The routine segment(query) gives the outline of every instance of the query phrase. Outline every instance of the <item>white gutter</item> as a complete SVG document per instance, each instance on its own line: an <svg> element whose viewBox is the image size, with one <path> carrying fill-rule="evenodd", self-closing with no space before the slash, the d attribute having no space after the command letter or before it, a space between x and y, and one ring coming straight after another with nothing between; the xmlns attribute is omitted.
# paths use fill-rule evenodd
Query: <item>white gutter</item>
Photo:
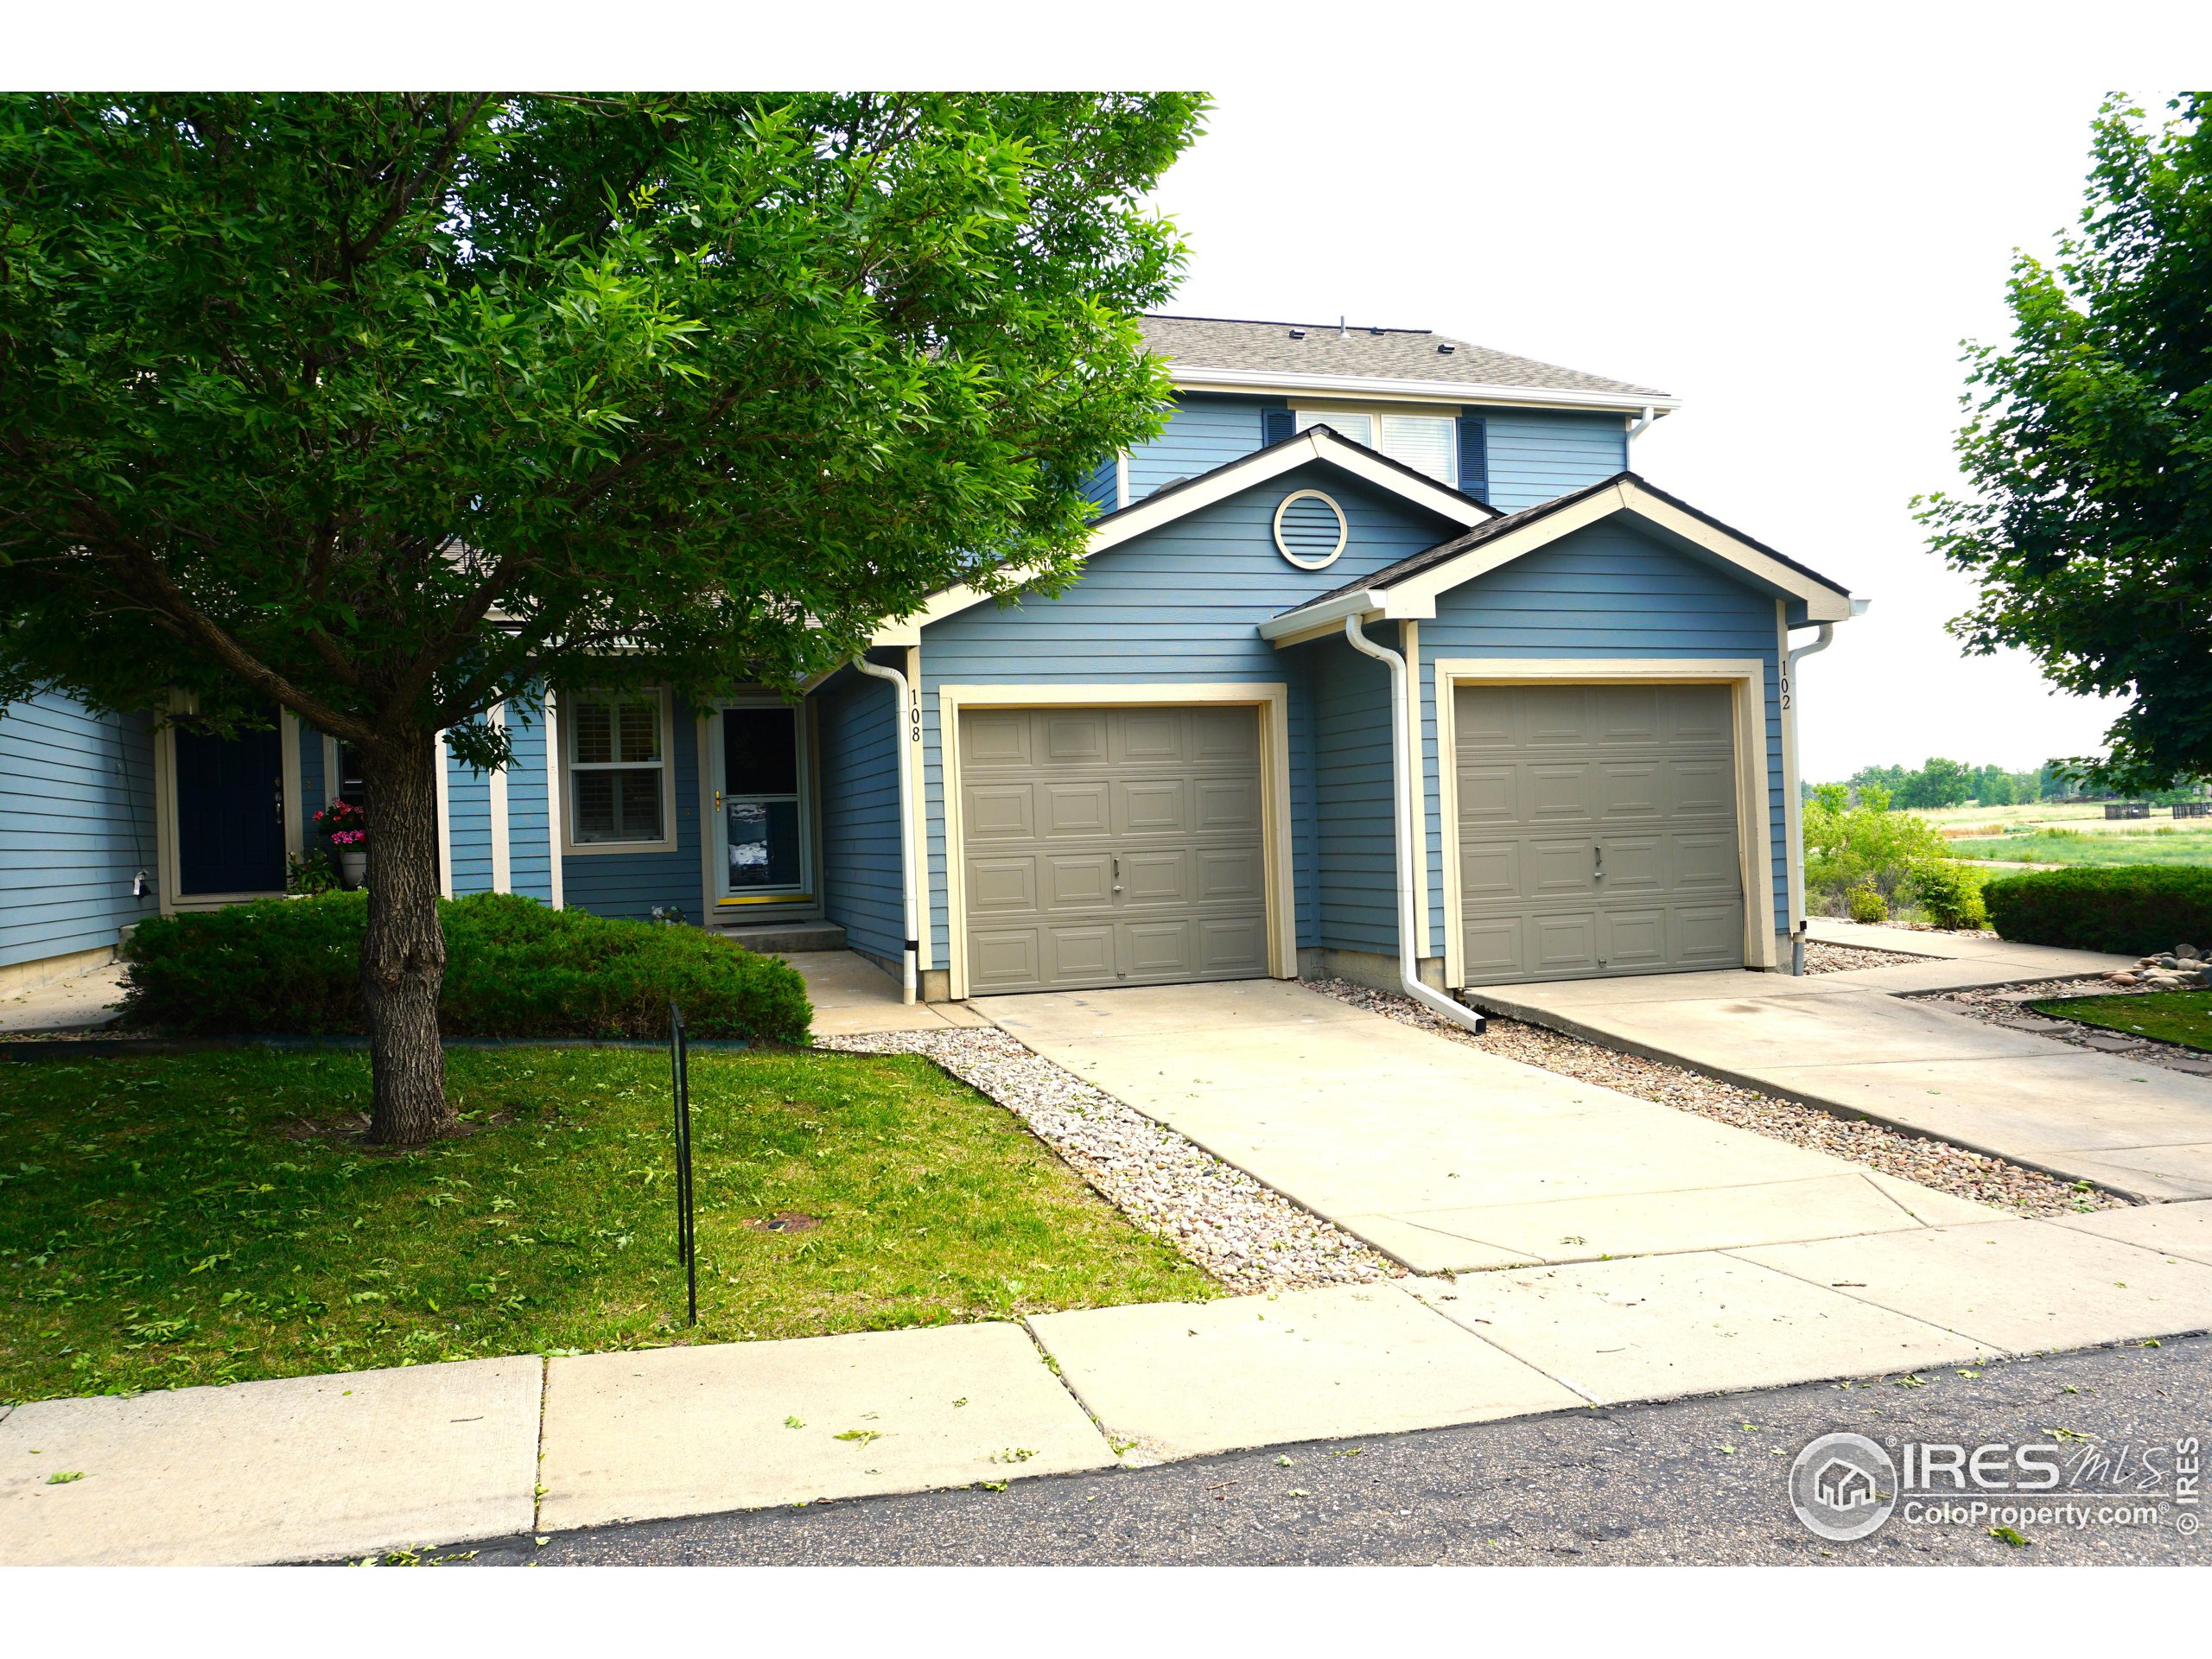
<svg viewBox="0 0 2212 1659"><path fill-rule="evenodd" d="M1425 843L1414 794L1419 775L1412 733L1406 661L1399 652L1376 645L1365 637L1357 615L1344 618L1344 638L1354 649L1386 664L1391 676L1394 803L1398 896L1397 931L1402 994L1423 1007L1480 1035L1486 1028L1483 1016L1420 982L1415 956L1415 903L1426 903L1427 870Z"/></svg>
<svg viewBox="0 0 2212 1659"><path fill-rule="evenodd" d="M1803 852L1800 824L1799 779L1794 775L1787 779L1787 817L1791 827L1794 856L1790 868L1790 900L1798 916L1798 925L1792 936L1792 976L1804 976L1806 924L1802 884ZM1800 695L1796 667L1803 658L1827 649L1833 644L1834 623L1821 623L1814 641L1788 650L1786 679L1789 695L1784 716L1790 727L1789 751L1796 753L1796 708ZM1862 615L1871 607L1871 599L1852 598L1848 601L1852 618Z"/></svg>
<svg viewBox="0 0 2212 1659"><path fill-rule="evenodd" d="M1641 418L1633 423L1628 429L1625 435L1625 441L1630 442L1665 413L1669 411L1660 408L1655 404L1647 404L1643 408Z"/></svg>
<svg viewBox="0 0 2212 1659"><path fill-rule="evenodd" d="M1516 404L1666 413L1681 407L1682 399L1630 392L1619 393L1453 381L1238 369L1173 362L1166 366L1173 384L1192 388L1255 389L1365 395L1418 400L1433 404Z"/></svg>
<svg viewBox="0 0 2212 1659"><path fill-rule="evenodd" d="M913 849L912 803L914 798L912 746L908 734L910 692L906 676L899 670L875 664L861 655L853 658L853 666L863 674L891 683L895 692L894 742L898 757L900 865L904 906L903 1002L912 1006L917 999L919 932L917 878L918 865Z"/></svg>

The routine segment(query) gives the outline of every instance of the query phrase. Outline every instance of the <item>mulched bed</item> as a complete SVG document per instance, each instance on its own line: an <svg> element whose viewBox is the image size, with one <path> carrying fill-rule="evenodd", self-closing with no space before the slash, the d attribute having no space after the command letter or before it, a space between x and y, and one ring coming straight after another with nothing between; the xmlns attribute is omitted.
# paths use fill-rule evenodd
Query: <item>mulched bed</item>
<svg viewBox="0 0 2212 1659"><path fill-rule="evenodd" d="M1819 1109L1723 1084L1688 1069L1626 1054L1534 1025L1492 1016L1482 1038L1421 1007L1408 999L1342 980L1315 980L1308 987L1351 1004L1497 1055L1835 1156L1944 1192L2030 1217L2057 1216L2106 1208L2128 1207L2126 1200L2094 1190L2084 1191L2050 1175L1876 1122L1845 1120Z"/></svg>
<svg viewBox="0 0 2212 1659"><path fill-rule="evenodd" d="M1806 976L1864 970L1930 961L1927 956L1883 950L1879 948L1808 939L1805 947Z"/></svg>

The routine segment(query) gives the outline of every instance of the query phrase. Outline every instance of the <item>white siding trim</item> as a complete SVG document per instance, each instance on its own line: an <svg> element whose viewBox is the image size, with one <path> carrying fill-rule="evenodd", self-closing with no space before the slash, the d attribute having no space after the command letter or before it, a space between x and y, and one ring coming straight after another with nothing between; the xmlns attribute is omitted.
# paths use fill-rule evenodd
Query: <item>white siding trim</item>
<svg viewBox="0 0 2212 1659"><path fill-rule="evenodd" d="M499 767L488 773L489 818L492 866L492 890L501 893L512 892L508 794L509 781L507 768ZM507 725L505 703L495 704L486 713L488 725L504 730Z"/></svg>
<svg viewBox="0 0 2212 1659"><path fill-rule="evenodd" d="M933 968L933 893L928 866L926 750L921 672L921 651L918 645L906 648L903 669L908 685L908 708L900 712L900 739L915 744L909 819L903 830L911 839L915 877L919 891L918 938L917 957L917 972Z"/></svg>
<svg viewBox="0 0 2212 1659"><path fill-rule="evenodd" d="M1460 683L1725 683L1732 687L1737 766L1737 810L1740 869L1745 889L1745 966L1770 969L1777 965L1763 659L1751 658L1439 658L1433 666L1438 714L1439 765L1447 783L1443 796L1450 803L1445 827L1446 955L1447 988L1465 987L1463 928L1458 924L1462 903L1459 870L1456 785L1456 741L1451 691Z"/></svg>
<svg viewBox="0 0 2212 1659"><path fill-rule="evenodd" d="M564 908L564 877L563 797L561 772L562 756L555 696L549 690L543 708L548 828L550 898L552 909ZM672 778L674 767L672 721L665 721L670 752L668 763ZM664 793L674 830L673 785Z"/></svg>
<svg viewBox="0 0 2212 1659"><path fill-rule="evenodd" d="M949 944L949 996L956 1001L968 997L961 836L958 738L960 713L966 708L1046 707L1249 706L1259 710L1263 822L1264 885L1268 896L1268 976L1289 980L1297 976L1296 921L1287 683L1278 683L942 685L938 689Z"/></svg>
<svg viewBox="0 0 2212 1659"><path fill-rule="evenodd" d="M1785 810L1786 900L1789 913L1782 920L1784 931L1792 931L1806 913L1801 799L1796 740L1796 683L1790 662L1786 602L1777 599L1776 605Z"/></svg>
<svg viewBox="0 0 2212 1659"><path fill-rule="evenodd" d="M442 728L433 735L435 793L441 894L448 900L454 897L454 883L449 769L452 762L446 743L446 731Z"/></svg>
<svg viewBox="0 0 2212 1659"><path fill-rule="evenodd" d="M1427 766L1423 753L1421 661L1417 621L1408 620L1402 624L1400 646L1410 675L1413 778L1407 786L1414 791L1409 804L1414 817L1415 833L1414 846L1420 867L1416 888L1420 899L1415 907L1415 963L1431 957L1430 876L1427 851ZM1439 766L1442 764L1442 751L1439 750Z"/></svg>

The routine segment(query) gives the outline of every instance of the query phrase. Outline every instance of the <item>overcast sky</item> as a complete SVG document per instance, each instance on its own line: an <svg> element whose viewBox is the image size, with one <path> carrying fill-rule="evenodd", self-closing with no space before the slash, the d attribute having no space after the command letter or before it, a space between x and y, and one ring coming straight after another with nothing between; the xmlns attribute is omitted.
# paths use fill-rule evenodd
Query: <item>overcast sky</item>
<svg viewBox="0 0 2212 1659"><path fill-rule="evenodd" d="M2080 211L2089 122L2104 88L2205 85L2212 74L2212 4L2195 0L1863 0L1846 9L1707 0L1581 0L1569 7L1201 0L1127 15L1021 0L842 0L836 12L665 0L617 29L587 0L387 0L371 31L351 12L278 0L213 0L201 7L111 0L94 29L84 8L35 10L11 22L10 60L26 81L54 85L1193 86L1216 92L1211 127L1160 192L1194 249L1178 308L1194 314L1417 326L1681 394L1687 405L1637 441L1633 464L1660 485L1840 580L1875 605L1802 671L1802 772L1812 779L1937 753L2021 767L2095 748L2112 709L2051 696L2025 659L1965 659L1943 628L1968 591L1925 552L1910 498L1953 486L1961 339L2002 340L2004 280L2015 247L2042 252Z"/></svg>
<svg viewBox="0 0 2212 1659"><path fill-rule="evenodd" d="M1673 102L1662 118L1630 121L1550 89L1540 99L1407 99L1380 90L1340 102L1320 129L1302 91L1226 92L1205 137L1170 174L1160 199L1188 235L1194 256L1176 308L1202 315L1420 327L1679 394L1686 405L1637 440L1631 463L1653 481L1873 599L1873 608L1802 671L1802 771L1814 780L1936 753L2019 767L2096 748L2113 708L2050 694L2025 657L1966 658L1942 626L1967 603L1968 586L1926 552L1910 498L1957 483L1950 444L1962 385L1957 341L2005 337L2004 283L2015 246L2043 253L2079 211L2095 90L1882 97L1770 86L1756 96ZM1386 155L1357 137L1383 126L1393 135Z"/></svg>

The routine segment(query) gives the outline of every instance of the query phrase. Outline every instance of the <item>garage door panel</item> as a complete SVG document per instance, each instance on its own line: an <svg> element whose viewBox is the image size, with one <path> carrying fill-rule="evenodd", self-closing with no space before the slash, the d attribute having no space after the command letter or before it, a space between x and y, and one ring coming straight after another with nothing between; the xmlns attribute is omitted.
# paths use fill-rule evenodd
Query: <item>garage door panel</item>
<svg viewBox="0 0 2212 1659"><path fill-rule="evenodd" d="M1586 837L1534 839L1527 842L1523 868L1527 878L1521 896L1532 900L1543 901L1562 899L1588 899L1597 887L1595 842Z"/></svg>
<svg viewBox="0 0 2212 1659"><path fill-rule="evenodd" d="M965 884L970 909L976 913L1030 915L1037 911L1037 858L1032 855L1007 857L969 859L965 870Z"/></svg>
<svg viewBox="0 0 2212 1659"><path fill-rule="evenodd" d="M1620 910L1610 909L1601 913L1599 938L1600 967L1611 973L1658 971L1668 962L1667 912L1663 908Z"/></svg>
<svg viewBox="0 0 2212 1659"><path fill-rule="evenodd" d="M1461 766L1457 772L1458 814L1462 826L1510 823L1518 821L1521 796L1516 769L1510 765Z"/></svg>
<svg viewBox="0 0 2212 1659"><path fill-rule="evenodd" d="M1467 984L1741 965L1745 910L1737 823L1732 693L1726 685L1643 685L1455 687L1453 699L1462 964Z"/></svg>
<svg viewBox="0 0 2212 1659"><path fill-rule="evenodd" d="M1257 777L1199 777L1192 779L1193 830L1200 835L1232 834L1258 836L1262 829L1260 792Z"/></svg>
<svg viewBox="0 0 2212 1659"><path fill-rule="evenodd" d="M1130 711L1111 720L1113 760L1119 765L1139 766L1181 764L1187 757L1185 752L1185 721L1179 710L1168 709L1158 711Z"/></svg>
<svg viewBox="0 0 2212 1659"><path fill-rule="evenodd" d="M1102 853L1080 855L1055 854L1046 858L1046 911L1057 913L1076 909L1110 909L1112 902L1111 856Z"/></svg>
<svg viewBox="0 0 2212 1659"><path fill-rule="evenodd" d="M1702 968L1734 967L1742 965L1745 909L1740 902L1703 906L1679 906L1675 910L1676 963L1680 966Z"/></svg>
<svg viewBox="0 0 2212 1659"><path fill-rule="evenodd" d="M974 710L961 716L961 754L986 757L986 774L963 787L963 914L969 993L984 994L1253 976L1268 972L1268 922L1258 716L1249 707Z"/></svg>
<svg viewBox="0 0 2212 1659"><path fill-rule="evenodd" d="M1076 979L1109 981L1115 973L1116 929L1110 922L1090 925L1057 925L1046 927L1045 972L1050 983Z"/></svg>
<svg viewBox="0 0 2212 1659"><path fill-rule="evenodd" d="M1195 918L1198 932L1197 970L1201 976L1224 977L1264 976L1268 967L1264 921L1256 916L1237 918Z"/></svg>
<svg viewBox="0 0 2212 1659"><path fill-rule="evenodd" d="M1090 767L1103 766L1109 759L1107 727L1103 715L1090 710L1048 714L1039 717L1043 738L1041 762L1053 766L1072 765Z"/></svg>
<svg viewBox="0 0 2212 1659"><path fill-rule="evenodd" d="M1533 824L1592 822L1594 818L1591 764L1547 762L1529 765L1523 770L1527 821Z"/></svg>
<svg viewBox="0 0 2212 1659"><path fill-rule="evenodd" d="M1184 907L1191 902L1192 884L1190 856L1186 849L1124 854L1120 858L1122 906L1126 908L1142 906Z"/></svg>
<svg viewBox="0 0 2212 1659"><path fill-rule="evenodd" d="M1046 782L1033 785L1040 798L1039 836L1053 840L1107 836L1111 832L1110 790L1106 781Z"/></svg>
<svg viewBox="0 0 2212 1659"><path fill-rule="evenodd" d="M1528 971L1538 976L1562 976L1592 971L1598 967L1598 914L1594 909L1560 913L1536 913L1527 918Z"/></svg>
<svg viewBox="0 0 2212 1659"><path fill-rule="evenodd" d="M1037 834L1034 789L1027 783L971 784L963 792L963 830L969 840L1033 840Z"/></svg>
<svg viewBox="0 0 2212 1659"><path fill-rule="evenodd" d="M1193 922L1188 917L1123 923L1119 928L1127 957L1128 975L1159 978L1192 977L1196 971L1196 960L1192 947Z"/></svg>
<svg viewBox="0 0 2212 1659"><path fill-rule="evenodd" d="M1460 849L1461 891L1464 902L1470 905L1515 901L1524 896L1521 883L1522 843L1517 841L1463 841Z"/></svg>
<svg viewBox="0 0 2212 1659"><path fill-rule="evenodd" d="M1200 848L1194 851L1192 901L1200 905L1235 904L1259 907L1264 901L1264 860L1259 847L1229 849Z"/></svg>
<svg viewBox="0 0 2212 1659"><path fill-rule="evenodd" d="M1032 719L1027 711L994 711L965 715L961 727L961 764L963 770L1011 766L1027 767L1033 763L1031 747Z"/></svg>
<svg viewBox="0 0 2212 1659"><path fill-rule="evenodd" d="M969 935L969 981L973 993L1031 988L1039 982L1041 929L1034 926L1021 928L978 928L971 925Z"/></svg>
<svg viewBox="0 0 2212 1659"><path fill-rule="evenodd" d="M1610 899L1622 899L1662 893L1669 887L1667 838L1656 836L1608 836L1603 841L1605 895Z"/></svg>

